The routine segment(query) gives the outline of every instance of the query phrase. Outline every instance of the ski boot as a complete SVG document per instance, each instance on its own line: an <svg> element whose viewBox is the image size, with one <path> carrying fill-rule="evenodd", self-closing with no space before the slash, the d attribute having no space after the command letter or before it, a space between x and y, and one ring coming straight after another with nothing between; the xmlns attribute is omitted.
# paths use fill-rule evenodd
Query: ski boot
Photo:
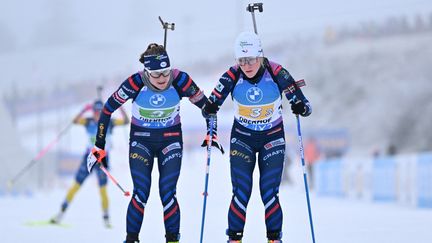
<svg viewBox="0 0 432 243"><path fill-rule="evenodd" d="M106 228L112 228L112 226L110 222L109 217L106 213L103 217L104 225Z"/></svg>
<svg viewBox="0 0 432 243"><path fill-rule="evenodd" d="M50 223L53 224L60 224L61 221L64 215L65 210L64 212L63 210L61 211L56 215L49 220Z"/></svg>
<svg viewBox="0 0 432 243"><path fill-rule="evenodd" d="M179 233L173 233L167 232L165 236L166 238L166 243L179 243L180 235Z"/></svg>
<svg viewBox="0 0 432 243"><path fill-rule="evenodd" d="M126 240L122 243L138 243L140 242L138 238L138 233L127 233Z"/></svg>
<svg viewBox="0 0 432 243"><path fill-rule="evenodd" d="M268 243L282 243L282 239L281 241L282 236L282 232L278 231L274 231L276 232L267 232Z"/></svg>
<svg viewBox="0 0 432 243"><path fill-rule="evenodd" d="M227 242L228 243L240 243L242 242L243 232L241 231L237 231L239 232L232 231L228 229L227 228L226 234L228 235L229 239Z"/></svg>
<svg viewBox="0 0 432 243"><path fill-rule="evenodd" d="M66 200L62 203L60 212L49 220L50 223L53 224L60 224L61 221L69 205L69 204L67 200Z"/></svg>

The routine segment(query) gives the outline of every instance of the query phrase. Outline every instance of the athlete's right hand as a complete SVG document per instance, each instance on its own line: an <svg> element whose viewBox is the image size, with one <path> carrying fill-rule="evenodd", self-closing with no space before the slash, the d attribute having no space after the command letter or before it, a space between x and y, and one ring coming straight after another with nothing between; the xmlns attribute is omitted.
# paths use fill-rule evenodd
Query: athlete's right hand
<svg viewBox="0 0 432 243"><path fill-rule="evenodd" d="M219 109L219 107L215 104L213 103L209 100L208 99L204 105L203 105L202 109L202 113L203 117L207 119L213 116L214 118L216 115L216 114Z"/></svg>
<svg viewBox="0 0 432 243"><path fill-rule="evenodd" d="M106 154L105 150L100 148L96 146L94 146L91 151L87 158L87 167L89 174L96 163L101 163L105 160Z"/></svg>
<svg viewBox="0 0 432 243"><path fill-rule="evenodd" d="M215 134L213 134L212 138L212 142L211 146L215 147L219 150L220 150L223 155L224 153L224 149L223 147L219 142L217 138L217 135ZM201 145L201 147L207 147L208 145L210 136L208 134L203 141Z"/></svg>
<svg viewBox="0 0 432 243"><path fill-rule="evenodd" d="M201 145L201 147L207 147L209 142L210 136L210 131L212 135L212 141L211 146L215 147L220 150L222 154L224 154L224 150L222 145L219 143L217 135L217 119L216 115L210 119L206 119L207 130L207 134ZM211 120L213 120L213 124L209 124L211 123ZM212 128L212 131L209 130Z"/></svg>

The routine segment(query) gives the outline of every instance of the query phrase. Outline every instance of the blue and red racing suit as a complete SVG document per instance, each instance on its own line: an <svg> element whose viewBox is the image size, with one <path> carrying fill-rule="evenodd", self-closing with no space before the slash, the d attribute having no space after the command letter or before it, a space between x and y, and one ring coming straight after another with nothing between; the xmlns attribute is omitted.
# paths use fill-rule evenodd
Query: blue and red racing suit
<svg viewBox="0 0 432 243"><path fill-rule="evenodd" d="M204 105L206 98L204 94L187 73L174 69L171 74L170 83L166 89L160 90L153 88L145 73L141 72L134 74L125 80L106 102L99 123L99 127L95 145L103 149L106 131L111 114L128 100L132 98L132 113L129 148L129 164L134 187L133 194L127 212L127 233L138 236L142 224L145 207L149 196L151 183L151 174L155 157L158 157L159 183L159 192L164 212L164 222L166 233L172 235L179 235L180 219L180 209L176 197L176 187L180 172L183 148L182 133L180 119L180 100L184 97L188 97L191 102L200 108Z"/></svg>
<svg viewBox="0 0 432 243"><path fill-rule="evenodd" d="M234 121L231 133L230 152L230 165L233 195L229 209L227 234L233 239L241 239L246 219L246 210L252 191L252 178L257 158L260 175L260 186L261 198L265 206L265 219L268 237L275 239L281 238L282 222L282 212L278 196L283 168L285 149L285 142L282 112L282 93L290 100L295 96L306 104L308 101L288 71L278 64L264 59L264 64L253 78L249 79L242 72L239 66L234 66L222 75L209 98L216 106L221 106L227 97L231 93L235 108Z"/></svg>

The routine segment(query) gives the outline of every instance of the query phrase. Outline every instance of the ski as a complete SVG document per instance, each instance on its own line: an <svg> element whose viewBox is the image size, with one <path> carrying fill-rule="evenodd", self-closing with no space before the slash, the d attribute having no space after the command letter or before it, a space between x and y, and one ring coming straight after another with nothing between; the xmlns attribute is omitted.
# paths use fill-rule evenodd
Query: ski
<svg viewBox="0 0 432 243"><path fill-rule="evenodd" d="M54 223L50 220L46 220L44 221L30 221L25 223L24 225L26 226L33 227L46 226L50 226L66 228L70 228L72 226L68 224L58 223Z"/></svg>

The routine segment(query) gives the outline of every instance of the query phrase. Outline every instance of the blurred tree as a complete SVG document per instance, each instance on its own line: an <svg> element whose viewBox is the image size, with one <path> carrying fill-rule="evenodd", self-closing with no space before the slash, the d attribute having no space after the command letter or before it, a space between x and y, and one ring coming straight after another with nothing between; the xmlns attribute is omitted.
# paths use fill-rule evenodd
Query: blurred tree
<svg viewBox="0 0 432 243"><path fill-rule="evenodd" d="M415 31L418 32L424 31L426 26L422 16L419 13L417 16L416 14L415 21Z"/></svg>

